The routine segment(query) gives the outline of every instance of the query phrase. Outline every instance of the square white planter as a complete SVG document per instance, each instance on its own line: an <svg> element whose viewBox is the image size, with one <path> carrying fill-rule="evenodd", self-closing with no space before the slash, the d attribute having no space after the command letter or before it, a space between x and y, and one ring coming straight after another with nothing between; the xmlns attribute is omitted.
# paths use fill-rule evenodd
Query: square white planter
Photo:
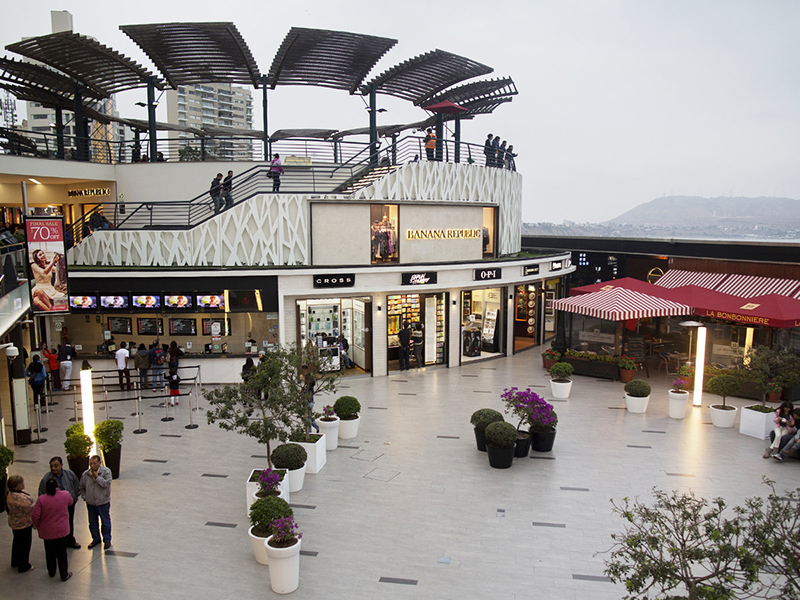
<svg viewBox="0 0 800 600"><path fill-rule="evenodd" d="M246 497L247 515L249 519L249 510L251 505L253 501L252 498L253 494L258 490L258 482L250 482L250 479L255 471L261 471L264 469L255 469L251 471L251 472L246 481Z"/></svg>
<svg viewBox="0 0 800 600"><path fill-rule="evenodd" d="M774 411L769 413L763 413L749 409L745 406L741 411L740 425L739 432L743 434L763 440L767 438L774 427Z"/></svg>
<svg viewBox="0 0 800 600"><path fill-rule="evenodd" d="M325 434L318 434L322 437L315 443L298 442L306 451L308 456L306 464L306 473L311 474L317 474L326 463L326 445Z"/></svg>

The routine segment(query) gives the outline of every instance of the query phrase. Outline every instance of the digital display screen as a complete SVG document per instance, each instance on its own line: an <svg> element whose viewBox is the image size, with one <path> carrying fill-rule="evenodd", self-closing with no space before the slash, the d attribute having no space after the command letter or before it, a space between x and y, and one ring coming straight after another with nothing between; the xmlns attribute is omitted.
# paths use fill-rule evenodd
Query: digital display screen
<svg viewBox="0 0 800 600"><path fill-rule="evenodd" d="M202 334L205 336L209 336L214 334L212 330L212 323L218 323L220 326L218 335L224 336L230 335L230 319L218 319L202 319Z"/></svg>
<svg viewBox="0 0 800 600"><path fill-rule="evenodd" d="M208 308L215 308L224 309L225 305L224 299L224 295L217 295L212 294L208 295L199 295L196 297L197 301L197 307Z"/></svg>
<svg viewBox="0 0 800 600"><path fill-rule="evenodd" d="M148 309L152 308L157 309L161 307L161 299L160 295L138 295L133 297L133 306L137 308Z"/></svg>
<svg viewBox="0 0 800 600"><path fill-rule="evenodd" d="M183 295L169 295L165 297L165 306L172 308L192 308L192 303L191 296Z"/></svg>
<svg viewBox="0 0 800 600"><path fill-rule="evenodd" d="M78 309L97 309L97 296L70 296L70 307Z"/></svg>
<svg viewBox="0 0 800 600"><path fill-rule="evenodd" d="M132 334L131 318L119 317L110 317L108 320L109 331L112 333L121 334Z"/></svg>
<svg viewBox="0 0 800 600"><path fill-rule="evenodd" d="M137 321L137 330L139 335L163 335L163 320L159 318L139 318Z"/></svg>
<svg viewBox="0 0 800 600"><path fill-rule="evenodd" d="M124 296L100 296L100 303L103 308L115 308L124 309L129 307L128 295Z"/></svg>
<svg viewBox="0 0 800 600"><path fill-rule="evenodd" d="M196 324L196 319L170 318L169 323L170 335L176 335L193 336L197 335Z"/></svg>

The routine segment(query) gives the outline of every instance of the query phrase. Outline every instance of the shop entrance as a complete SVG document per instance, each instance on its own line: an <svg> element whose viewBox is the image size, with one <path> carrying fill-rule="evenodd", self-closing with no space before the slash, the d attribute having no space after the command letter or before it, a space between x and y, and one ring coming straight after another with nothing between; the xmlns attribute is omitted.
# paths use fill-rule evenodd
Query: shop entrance
<svg viewBox="0 0 800 600"><path fill-rule="evenodd" d="M372 298L334 298L301 300L297 302L298 323L297 339L302 344L312 343L327 353L332 359L332 367L337 368L345 374L362 374L372 371ZM350 360L354 366L350 367Z"/></svg>
<svg viewBox="0 0 800 600"><path fill-rule="evenodd" d="M514 353L536 346L540 332L542 319L540 317L540 286L532 285L520 285L515 287L515 294L514 305L515 309L514 322Z"/></svg>
<svg viewBox="0 0 800 600"><path fill-rule="evenodd" d="M461 346L462 364L478 359L504 355L503 347L504 333L503 323L505 318L504 302L502 302L506 288L492 288L467 291L462 292L462 313Z"/></svg>
<svg viewBox="0 0 800 600"><path fill-rule="evenodd" d="M421 341L422 351L411 349L409 367L416 368L437 364L445 364L446 350L446 309L447 293L438 294L412 294L392 295L387 297L387 358L389 371L399 370L399 334L404 322L408 322L412 332L417 332L412 337L414 345L418 347ZM416 362L419 355L420 362Z"/></svg>

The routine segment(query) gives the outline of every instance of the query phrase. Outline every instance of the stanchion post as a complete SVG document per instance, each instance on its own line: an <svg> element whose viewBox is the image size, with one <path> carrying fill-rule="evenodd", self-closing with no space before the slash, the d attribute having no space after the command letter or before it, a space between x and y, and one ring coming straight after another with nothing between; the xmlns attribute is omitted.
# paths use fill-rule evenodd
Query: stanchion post
<svg viewBox="0 0 800 600"><path fill-rule="evenodd" d="M77 400L73 397L73 401L74 417L70 418L69 421L74 422L78 422L78 421Z"/></svg>
<svg viewBox="0 0 800 600"><path fill-rule="evenodd" d="M165 417L160 420L163 422L169 422L174 420L174 418L169 416L169 410L168 412L169 404L168 398L165 391L164 393L164 397Z"/></svg>
<svg viewBox="0 0 800 600"><path fill-rule="evenodd" d="M37 435L37 439L32 441L33 444L39 444L44 443L48 440L40 437L40 433L48 430L46 428L42 428L41 421L41 408L38 402L35 406L36 419L37 423L37 428L34 430Z"/></svg>
<svg viewBox="0 0 800 600"><path fill-rule="evenodd" d="M108 395L108 391L103 381L103 388L105 407L106 416L106 420L109 420L109 411L108 404L109 406Z"/></svg>
<svg viewBox="0 0 800 600"><path fill-rule="evenodd" d="M142 434L147 432L147 429L142 429L141 418L142 413L141 408L141 392L138 392L136 400L136 412L133 414L137 416L138 429L133 431L134 434Z"/></svg>
<svg viewBox="0 0 800 600"><path fill-rule="evenodd" d="M190 409L189 413L190 419L190 424L185 426L185 429L195 429L199 426L193 422L193 416L192 401L192 397L193 393L191 390L189 393L189 405ZM193 388L195 387L197 386L193 386Z"/></svg>

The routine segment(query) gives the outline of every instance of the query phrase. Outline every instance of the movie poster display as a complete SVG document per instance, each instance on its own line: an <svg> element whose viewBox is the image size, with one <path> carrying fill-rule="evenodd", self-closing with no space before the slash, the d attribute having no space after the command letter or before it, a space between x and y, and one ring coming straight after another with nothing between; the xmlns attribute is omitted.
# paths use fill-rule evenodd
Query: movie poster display
<svg viewBox="0 0 800 600"><path fill-rule="evenodd" d="M63 219L58 217L25 216L25 224L32 312L36 314L68 313L70 309L64 236Z"/></svg>

